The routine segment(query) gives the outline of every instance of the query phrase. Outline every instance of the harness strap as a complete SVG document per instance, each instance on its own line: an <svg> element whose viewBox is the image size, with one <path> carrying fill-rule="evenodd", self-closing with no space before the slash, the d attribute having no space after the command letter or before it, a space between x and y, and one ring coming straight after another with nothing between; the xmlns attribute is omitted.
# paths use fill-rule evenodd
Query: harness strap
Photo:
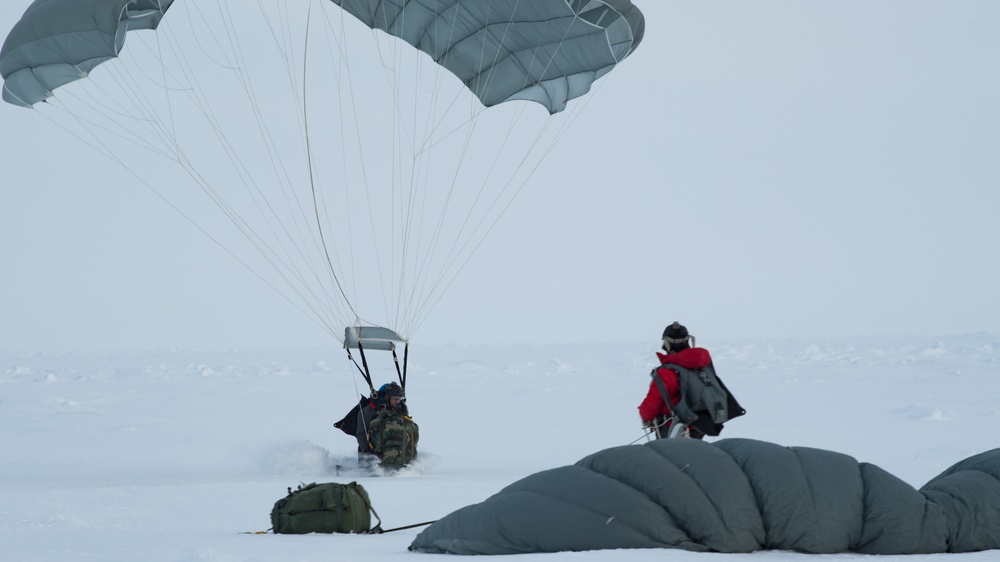
<svg viewBox="0 0 1000 562"><path fill-rule="evenodd" d="M673 413L673 405L670 399L669 394L661 377L658 376L657 372L660 367L659 367L652 370L651 375L660 392L664 402L671 414Z"/></svg>
<svg viewBox="0 0 1000 562"><path fill-rule="evenodd" d="M362 373L365 379L369 386L371 393L372 400L375 398L376 394L371 377L369 368L367 362L366 356L364 352L364 348L362 344L359 339L358 344L358 349L361 356L362 362L364 369Z"/></svg>
<svg viewBox="0 0 1000 562"><path fill-rule="evenodd" d="M405 390L407 374L408 354L408 349L409 345L407 340L404 344L404 355L402 373L402 386Z"/></svg>
<svg viewBox="0 0 1000 562"><path fill-rule="evenodd" d="M393 347L391 351L395 368L396 368L398 380L399 380L401 388L405 391L405 377L400 370L400 366L397 354L394 347Z"/></svg>
<svg viewBox="0 0 1000 562"><path fill-rule="evenodd" d="M664 402L670 412L670 418L674 421L671 425L671 429L679 424L679 422L670 399L669 394L661 377L658 376L657 371L662 367L654 368L651 372L651 376L655 382L660 392ZM662 437L660 428L662 426L658 423L655 427L656 433L658 438Z"/></svg>

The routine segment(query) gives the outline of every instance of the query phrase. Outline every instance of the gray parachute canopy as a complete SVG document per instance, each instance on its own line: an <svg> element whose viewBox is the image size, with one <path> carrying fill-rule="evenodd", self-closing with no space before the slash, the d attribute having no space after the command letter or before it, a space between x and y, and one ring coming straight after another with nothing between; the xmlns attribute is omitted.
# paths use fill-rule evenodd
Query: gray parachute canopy
<svg viewBox="0 0 1000 562"><path fill-rule="evenodd" d="M410 550L458 554L505 554L631 548L669 548L730 553L772 549L817 553L911 554L980 551L1000 548L1000 448L961 461L917 490L876 466L839 453L803 447L788 447L747 439L728 439L710 443L687 439L663 439L640 446L615 447L590 455L574 465L537 473L512 484L481 503L456 510L421 532L411 544Z"/></svg>
<svg viewBox="0 0 1000 562"><path fill-rule="evenodd" d="M123 47L127 31L137 29L155 29L173 0L34 0L9 34L0 52L0 74L4 79L3 100L16 105L30 106L51 96L55 89L73 81L85 78L94 67L117 56Z"/></svg>
<svg viewBox="0 0 1000 562"><path fill-rule="evenodd" d="M630 0L494 0L474 2L455 0L420 1L416 0L332 0L367 25L399 37L427 54L458 77L487 106L518 99L539 102L553 114L564 109L567 101L585 94L595 80L608 72L632 52L642 40L645 19Z"/></svg>
<svg viewBox="0 0 1000 562"><path fill-rule="evenodd" d="M607 73L634 50L643 37L644 21L642 14L629 0L486 0L473 2L454 0L332 0L372 28L400 37L455 74L488 106L510 100L530 100L544 105L551 114L565 109L566 102L588 92L593 81ZM4 77L3 100L28 107L53 95L54 89L87 76L94 67L120 54L128 30L155 29L173 0L35 0L12 30L0 51L0 75Z"/></svg>

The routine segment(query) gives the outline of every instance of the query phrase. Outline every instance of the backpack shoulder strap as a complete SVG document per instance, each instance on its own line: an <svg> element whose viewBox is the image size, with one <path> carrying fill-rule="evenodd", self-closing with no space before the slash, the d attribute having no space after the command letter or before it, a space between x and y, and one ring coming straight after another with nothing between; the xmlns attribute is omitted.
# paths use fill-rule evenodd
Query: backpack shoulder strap
<svg viewBox="0 0 1000 562"><path fill-rule="evenodd" d="M665 404L673 411L673 405L670 399L669 394L662 379L658 374L658 369L665 367L665 365L660 365L662 366L654 368L651 372L651 377L657 386L660 393Z"/></svg>

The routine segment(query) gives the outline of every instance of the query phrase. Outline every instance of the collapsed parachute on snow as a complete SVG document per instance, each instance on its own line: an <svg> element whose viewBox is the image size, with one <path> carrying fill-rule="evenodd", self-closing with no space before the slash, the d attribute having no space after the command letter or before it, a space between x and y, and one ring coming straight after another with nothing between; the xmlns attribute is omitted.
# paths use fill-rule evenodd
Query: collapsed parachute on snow
<svg viewBox="0 0 1000 562"><path fill-rule="evenodd" d="M772 549L817 553L911 554L980 551L1000 548L1000 449L994 449L959 462L917 490L878 467L835 452L802 447L788 447L747 439L726 439L712 443L683 439L665 439L638 446L617 447L596 453L573 465L538 473L514 483L483 502L457 510L421 532L410 545L410 550L459 554L505 554L631 548L669 548L730 553Z"/></svg>

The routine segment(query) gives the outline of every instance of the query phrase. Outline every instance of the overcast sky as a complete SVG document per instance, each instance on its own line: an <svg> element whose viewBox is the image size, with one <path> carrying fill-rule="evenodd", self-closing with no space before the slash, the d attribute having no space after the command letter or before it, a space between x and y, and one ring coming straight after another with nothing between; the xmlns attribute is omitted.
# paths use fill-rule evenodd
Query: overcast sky
<svg viewBox="0 0 1000 562"><path fill-rule="evenodd" d="M707 346L721 338L886 334L1000 332L998 209L1000 205L1000 3L993 1L638 1L646 19L646 36L637 51L600 82L583 112L413 339L415 343L480 342L644 341L655 345L664 326L679 319ZM134 185L134 178L45 123L34 112L4 104L0 109L0 162L4 171L0 197L0 350L102 350L139 348L339 345L317 326L222 252L154 195ZM0 4L0 28L6 33L28 5L27 0L10 0Z"/></svg>

